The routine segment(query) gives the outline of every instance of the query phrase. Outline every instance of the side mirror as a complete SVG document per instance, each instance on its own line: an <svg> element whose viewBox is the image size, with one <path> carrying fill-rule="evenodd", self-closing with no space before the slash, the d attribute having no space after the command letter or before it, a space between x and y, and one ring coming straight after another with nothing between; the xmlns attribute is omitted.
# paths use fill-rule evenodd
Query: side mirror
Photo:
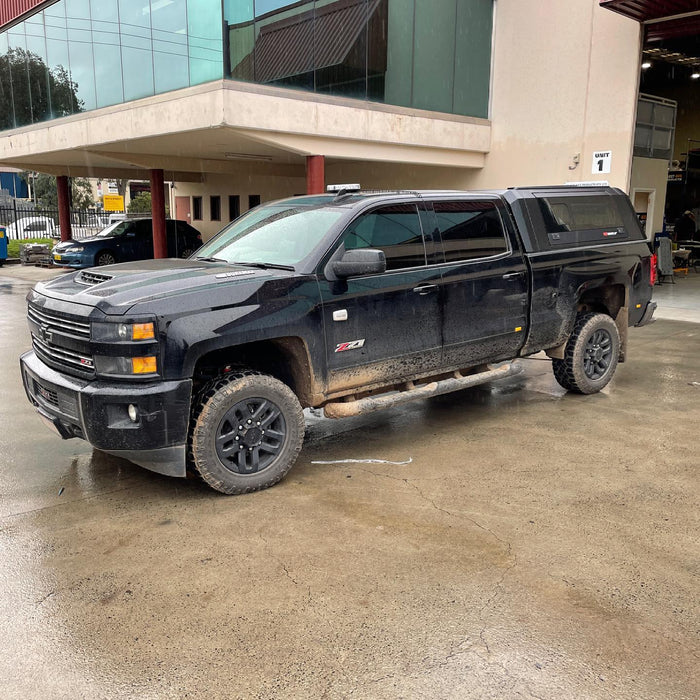
<svg viewBox="0 0 700 700"><path fill-rule="evenodd" d="M349 250L345 252L341 259L332 263L332 272L340 279L344 279L349 277L373 274L379 274L386 271L386 261L384 251L377 249L358 249L356 250Z"/></svg>

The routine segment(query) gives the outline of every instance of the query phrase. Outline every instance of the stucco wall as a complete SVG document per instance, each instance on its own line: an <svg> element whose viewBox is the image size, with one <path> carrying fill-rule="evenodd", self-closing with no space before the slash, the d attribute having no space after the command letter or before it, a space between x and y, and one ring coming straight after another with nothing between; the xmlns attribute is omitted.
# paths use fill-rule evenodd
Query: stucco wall
<svg viewBox="0 0 700 700"><path fill-rule="evenodd" d="M483 187L530 184L553 184L575 181L607 180L614 185L628 190L637 92L641 37L638 23L599 7L598 3L589 0L496 0L491 117L492 121L492 141L485 167L471 178L472 185ZM612 151L612 165L610 174L592 175L593 151ZM575 167L574 157L578 153L581 162Z"/></svg>

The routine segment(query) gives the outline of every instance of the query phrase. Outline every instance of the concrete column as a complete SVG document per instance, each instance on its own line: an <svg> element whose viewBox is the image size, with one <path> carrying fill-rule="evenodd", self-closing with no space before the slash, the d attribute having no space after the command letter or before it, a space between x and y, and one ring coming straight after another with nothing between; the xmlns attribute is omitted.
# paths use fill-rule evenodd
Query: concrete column
<svg viewBox="0 0 700 700"><path fill-rule="evenodd" d="M325 173L324 169L325 163L325 157L320 155L306 156L306 172L307 194L322 194L325 190Z"/></svg>
<svg viewBox="0 0 700 700"><path fill-rule="evenodd" d="M164 175L162 169L154 169L150 171L151 195L153 230L154 258L163 258L168 257L167 249L166 228L164 196Z"/></svg>
<svg viewBox="0 0 700 700"><path fill-rule="evenodd" d="M59 217L60 234L62 242L70 240L72 236L71 219L70 215L71 203L68 178L67 176L57 176L57 186Z"/></svg>

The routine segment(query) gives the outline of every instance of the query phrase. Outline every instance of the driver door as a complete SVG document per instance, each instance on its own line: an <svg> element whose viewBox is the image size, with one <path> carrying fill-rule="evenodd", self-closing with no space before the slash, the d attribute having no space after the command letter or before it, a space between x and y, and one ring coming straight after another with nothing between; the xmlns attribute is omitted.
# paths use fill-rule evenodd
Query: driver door
<svg viewBox="0 0 700 700"><path fill-rule="evenodd" d="M341 239L344 249L376 248L384 251L388 266L384 273L359 276L337 281L321 278L320 282L326 340L327 374L327 389L329 393L360 387L390 383L423 371L427 373L440 364L441 344L441 316L438 300L440 269L428 264L432 256L434 242L423 235L424 214L416 204L399 203L382 206L361 215L351 223Z"/></svg>

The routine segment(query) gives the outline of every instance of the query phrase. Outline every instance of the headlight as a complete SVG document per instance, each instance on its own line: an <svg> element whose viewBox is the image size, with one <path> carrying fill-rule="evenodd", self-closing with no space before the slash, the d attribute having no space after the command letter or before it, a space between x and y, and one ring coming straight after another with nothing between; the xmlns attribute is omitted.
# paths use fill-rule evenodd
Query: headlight
<svg viewBox="0 0 700 700"><path fill-rule="evenodd" d="M115 323L93 322L92 327L92 336L93 340L108 342L151 341L155 339L155 326L153 322L137 323Z"/></svg>
<svg viewBox="0 0 700 700"><path fill-rule="evenodd" d="M67 253L78 253L83 251L84 250L84 246L76 246L74 247L70 247L64 250L58 252Z"/></svg>
<svg viewBox="0 0 700 700"><path fill-rule="evenodd" d="M137 376L148 375L157 373L157 359L155 356L133 357L114 357L110 356L96 355L94 358L96 373L104 375L116 375L120 376L137 375Z"/></svg>

